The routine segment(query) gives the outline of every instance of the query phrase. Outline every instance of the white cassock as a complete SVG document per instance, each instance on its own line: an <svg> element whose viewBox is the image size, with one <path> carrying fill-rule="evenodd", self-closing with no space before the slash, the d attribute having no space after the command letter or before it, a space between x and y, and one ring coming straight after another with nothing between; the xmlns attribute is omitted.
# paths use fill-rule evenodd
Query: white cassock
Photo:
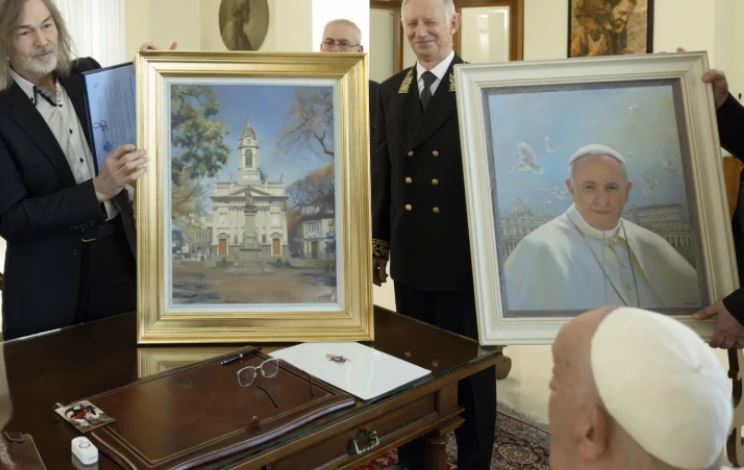
<svg viewBox="0 0 744 470"><path fill-rule="evenodd" d="M604 231L593 228L586 222L573 204L566 212L531 232L520 241L504 264L507 310L586 310L605 305L627 305L651 309L660 308L700 308L700 289L696 271L684 257L661 236L622 218L614 229Z"/></svg>

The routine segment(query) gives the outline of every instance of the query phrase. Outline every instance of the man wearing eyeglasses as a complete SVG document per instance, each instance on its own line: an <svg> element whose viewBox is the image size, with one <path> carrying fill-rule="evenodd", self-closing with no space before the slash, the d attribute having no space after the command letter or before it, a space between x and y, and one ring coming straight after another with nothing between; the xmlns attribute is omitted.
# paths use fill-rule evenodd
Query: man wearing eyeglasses
<svg viewBox="0 0 744 470"><path fill-rule="evenodd" d="M463 61L453 52L453 37L460 24L453 0L403 0L401 8L402 25L410 46L416 56L416 63L380 84L378 120L372 158L373 280L378 285L386 280L386 266L389 255L398 312L471 338L478 338L460 141L456 104L453 66ZM465 423L456 431L459 469L490 469L496 414L496 389L494 368L489 368L458 383L458 400L463 407ZM418 442L400 448L400 462L409 469L423 468L423 445Z"/></svg>
<svg viewBox="0 0 744 470"><path fill-rule="evenodd" d="M363 53L364 49L361 43L361 31L355 23L346 19L336 19L327 23L323 32L323 39L320 45L321 52L326 52ZM370 142L372 142L374 137L377 102L379 85L377 82L370 80L368 90L370 127Z"/></svg>

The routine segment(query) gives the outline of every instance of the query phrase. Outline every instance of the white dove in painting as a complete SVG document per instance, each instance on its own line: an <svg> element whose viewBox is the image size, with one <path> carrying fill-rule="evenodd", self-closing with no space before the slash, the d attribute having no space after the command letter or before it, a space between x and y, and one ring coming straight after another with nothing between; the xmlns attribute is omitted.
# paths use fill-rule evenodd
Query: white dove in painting
<svg viewBox="0 0 744 470"><path fill-rule="evenodd" d="M543 174L544 170L543 166L537 163L537 158L533 149L526 143L521 141L517 143L518 152L515 157L519 162L513 167L512 172L519 172L530 171L535 174Z"/></svg>
<svg viewBox="0 0 744 470"><path fill-rule="evenodd" d="M545 150L549 153L553 153L557 149L558 145L554 144L549 137L550 136L545 136L544 138L544 142Z"/></svg>
<svg viewBox="0 0 744 470"><path fill-rule="evenodd" d="M645 185L643 189L643 193L645 194L649 194L654 191L656 186L658 182L656 179L650 179L645 176L641 175L645 183Z"/></svg>

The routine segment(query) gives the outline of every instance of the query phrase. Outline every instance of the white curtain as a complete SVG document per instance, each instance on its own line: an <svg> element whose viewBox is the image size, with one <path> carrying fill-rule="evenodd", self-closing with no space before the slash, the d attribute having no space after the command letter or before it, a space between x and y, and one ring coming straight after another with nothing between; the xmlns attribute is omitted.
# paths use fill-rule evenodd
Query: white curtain
<svg viewBox="0 0 744 470"><path fill-rule="evenodd" d="M69 30L75 45L74 53L75 57L92 57L104 66L113 65L127 61L124 50L125 46L124 0L55 0Z"/></svg>

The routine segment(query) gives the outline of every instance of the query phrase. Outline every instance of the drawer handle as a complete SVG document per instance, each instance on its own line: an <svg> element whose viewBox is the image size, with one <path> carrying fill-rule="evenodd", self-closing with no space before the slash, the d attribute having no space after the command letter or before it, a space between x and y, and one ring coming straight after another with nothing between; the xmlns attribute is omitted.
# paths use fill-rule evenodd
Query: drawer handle
<svg viewBox="0 0 744 470"><path fill-rule="evenodd" d="M380 440L376 431L369 429L361 429L349 444L350 452L354 455L360 455L370 451L379 446ZM367 444L360 446L360 439L363 443L365 440Z"/></svg>

